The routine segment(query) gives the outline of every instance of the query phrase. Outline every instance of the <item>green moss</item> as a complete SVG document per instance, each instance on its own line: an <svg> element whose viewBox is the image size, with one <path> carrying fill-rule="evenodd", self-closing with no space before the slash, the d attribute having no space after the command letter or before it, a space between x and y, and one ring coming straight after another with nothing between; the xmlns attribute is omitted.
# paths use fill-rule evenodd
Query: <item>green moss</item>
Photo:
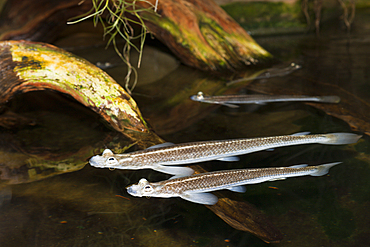
<svg viewBox="0 0 370 247"><path fill-rule="evenodd" d="M253 2L249 3L234 3L223 6L223 9L232 17L244 28L248 30L250 29L267 28L276 28L305 27L305 23L301 17L301 10L299 5L293 5L287 4L280 2L275 3L271 2Z"/></svg>

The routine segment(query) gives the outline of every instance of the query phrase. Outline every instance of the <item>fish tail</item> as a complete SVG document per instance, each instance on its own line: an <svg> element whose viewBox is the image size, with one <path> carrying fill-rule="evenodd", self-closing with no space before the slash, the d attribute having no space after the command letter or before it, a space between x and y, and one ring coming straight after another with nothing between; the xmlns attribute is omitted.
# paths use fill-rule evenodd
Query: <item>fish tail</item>
<svg viewBox="0 0 370 247"><path fill-rule="evenodd" d="M319 99L320 102L329 103L339 103L341 99L339 98L341 97L335 96L320 96Z"/></svg>
<svg viewBox="0 0 370 247"><path fill-rule="evenodd" d="M326 175L329 171L330 168L338 164L343 163L341 162L337 162L333 163L330 163L317 166L317 170L313 173L309 175L313 176L321 176Z"/></svg>
<svg viewBox="0 0 370 247"><path fill-rule="evenodd" d="M328 139L320 143L327 144L337 145L346 144L350 144L355 143L363 136L351 133L332 133L330 134L329 134L324 135L328 137Z"/></svg>

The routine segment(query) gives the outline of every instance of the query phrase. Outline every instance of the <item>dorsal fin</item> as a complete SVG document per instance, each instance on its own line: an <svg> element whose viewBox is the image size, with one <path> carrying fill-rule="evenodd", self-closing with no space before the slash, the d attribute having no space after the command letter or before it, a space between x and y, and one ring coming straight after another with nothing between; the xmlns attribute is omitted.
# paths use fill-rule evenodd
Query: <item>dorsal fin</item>
<svg viewBox="0 0 370 247"><path fill-rule="evenodd" d="M297 133L291 134L291 136L297 136L304 135L308 135L312 132L299 132Z"/></svg>
<svg viewBox="0 0 370 247"><path fill-rule="evenodd" d="M301 165L297 165L289 166L289 168L303 168L309 166L306 164L299 164Z"/></svg>
<svg viewBox="0 0 370 247"><path fill-rule="evenodd" d="M146 149L150 149L161 148L175 145L176 144L169 142L165 142L167 143L163 143L152 146Z"/></svg>

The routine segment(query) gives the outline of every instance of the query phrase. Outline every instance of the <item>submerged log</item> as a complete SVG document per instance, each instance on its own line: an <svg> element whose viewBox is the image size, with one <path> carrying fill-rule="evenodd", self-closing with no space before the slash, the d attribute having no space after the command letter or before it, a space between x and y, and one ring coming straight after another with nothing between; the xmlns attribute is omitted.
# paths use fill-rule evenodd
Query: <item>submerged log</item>
<svg viewBox="0 0 370 247"><path fill-rule="evenodd" d="M146 146L151 143L152 145L163 140L150 131L139 110L135 102L127 92L106 73L89 62L70 53L51 45L41 43L22 41L5 41L0 43L0 72L2 80L0 87L0 104L4 104L16 94L38 90L55 90L69 95L82 104L96 112L101 116L115 129L134 141L140 146Z"/></svg>
<svg viewBox="0 0 370 247"><path fill-rule="evenodd" d="M233 71L268 60L273 56L258 45L242 27L236 22L221 8L211 0L151 0L149 1L134 1L136 12L143 20L147 28L154 36L168 47L184 64L201 70L212 71ZM36 41L52 42L57 36L65 27L68 19L87 13L92 6L90 1L70 0L54 1L42 0L37 2L28 0L8 0L0 18L0 40L15 39L24 39ZM150 9L158 2L156 12ZM136 19L135 15L129 18ZM109 15L105 12L101 14Z"/></svg>
<svg viewBox="0 0 370 247"><path fill-rule="evenodd" d="M179 57L184 64L203 70L235 70L243 68L246 66L259 63L264 60L268 60L271 56L268 52L258 45L244 29L236 22L220 7L211 0L182 0L178 1L168 0L160 0L158 3L157 15L150 12L140 12L140 14L145 21L145 24L152 33L161 41L168 46L175 55ZM138 1L137 4L147 8L146 1ZM153 4L154 6L157 0L149 0Z"/></svg>
<svg viewBox="0 0 370 247"><path fill-rule="evenodd" d="M85 60L54 46L41 43L22 41L6 41L0 43L0 71L2 80L0 84L0 103L7 103L15 94L39 90L53 90L69 95L104 118L113 128L133 140L142 148L165 142L149 129L134 101L109 75ZM66 172L74 171L84 168L86 157L93 155L93 146L83 147L75 154L47 161L34 161L32 166L21 165L29 159L28 155L16 153L7 153L1 156L9 160L19 156L19 161L16 166L10 167L3 161L0 171L2 175L0 179L7 180L11 183L21 183L34 181ZM214 206L208 206L212 211L231 226L239 230L250 232L267 242L275 242L280 241L282 237L279 231L275 229L263 214L252 205L246 202L240 202L222 197L222 193L218 193L222 199ZM53 172L37 174L37 170L42 170L46 168L54 168ZM199 166L192 166L197 173L206 171ZM72 170L65 165L70 163L74 165ZM18 176L13 175L15 170Z"/></svg>

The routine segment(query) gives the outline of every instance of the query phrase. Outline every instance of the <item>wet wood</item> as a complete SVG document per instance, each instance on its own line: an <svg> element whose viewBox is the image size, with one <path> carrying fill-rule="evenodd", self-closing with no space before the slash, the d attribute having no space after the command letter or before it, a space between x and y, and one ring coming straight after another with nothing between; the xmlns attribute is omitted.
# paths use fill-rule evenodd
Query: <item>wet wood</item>
<svg viewBox="0 0 370 247"><path fill-rule="evenodd" d="M9 110L5 110L5 111L1 113L0 118L0 126L7 129L15 129L22 128L26 126L33 126L37 123L36 122L35 120L21 115L13 112Z"/></svg>
<svg viewBox="0 0 370 247"><path fill-rule="evenodd" d="M2 80L0 84L0 103L4 104L12 98L15 94L28 92L38 90L53 90L67 94L71 96L79 102L97 113L101 116L115 129L136 142L140 146L157 143L162 140L151 131L150 131L139 110L135 102L127 92L120 86L105 72L83 59L75 56L70 53L51 45L41 43L22 41L5 41L0 43L0 70Z"/></svg>
<svg viewBox="0 0 370 247"><path fill-rule="evenodd" d="M62 30L67 27L66 20L73 17L77 16L90 10L92 6L91 1L69 0L40 0L36 1L26 0L7 0L1 12L0 23L0 40L28 40L48 42L55 40Z"/></svg>
<svg viewBox="0 0 370 247"><path fill-rule="evenodd" d="M112 127L137 143L142 148L165 142L149 129L134 101L109 75L85 60L63 50L48 44L23 41L6 41L0 43L0 70L2 80L0 84L0 103L6 103L16 94L39 90L53 90L69 95L104 118ZM42 154L33 154L31 159L25 152L6 152L0 157L9 157L0 168L2 180L12 184L36 181L52 176L81 169L85 166L87 158L92 156L95 152L93 146L86 146L74 153L67 153L55 155L49 152L41 152ZM231 226L239 230L250 232L267 242L275 242L281 240L281 234L271 225L263 214L246 202L239 202L225 198L222 198L216 206L208 207ZM16 143L11 136L7 135L2 137L19 148L22 146ZM18 161L13 167L9 165L9 159L13 160L16 156ZM206 172L199 166L193 166L196 172ZM105 142L111 142L107 138ZM220 192L220 197L224 197Z"/></svg>
<svg viewBox="0 0 370 247"><path fill-rule="evenodd" d="M249 34L220 7L211 0L159 0L157 12L149 11L141 11L137 13L143 18L148 29L155 37L163 43L186 65L202 70L211 71L233 71L243 69L248 66L271 60L271 55L254 41ZM54 1L42 0L38 1L22 0L8 0L3 10L0 19L0 40L17 40L24 39L36 41L52 42L65 27L68 20L86 13L91 9L91 1L70 0ZM136 8L151 8L156 4L156 0L148 1L135 1ZM129 18L136 19L133 15Z"/></svg>
<svg viewBox="0 0 370 247"><path fill-rule="evenodd" d="M272 56L255 42L248 33L225 12L222 8L215 4L213 0L162 0L158 2L158 15L147 12L140 12L149 30L162 42L167 45L174 54L185 64L203 70L238 70L250 65L257 64L270 59ZM150 7L144 1L136 3L145 7ZM154 5L157 0L150 0L149 2Z"/></svg>

